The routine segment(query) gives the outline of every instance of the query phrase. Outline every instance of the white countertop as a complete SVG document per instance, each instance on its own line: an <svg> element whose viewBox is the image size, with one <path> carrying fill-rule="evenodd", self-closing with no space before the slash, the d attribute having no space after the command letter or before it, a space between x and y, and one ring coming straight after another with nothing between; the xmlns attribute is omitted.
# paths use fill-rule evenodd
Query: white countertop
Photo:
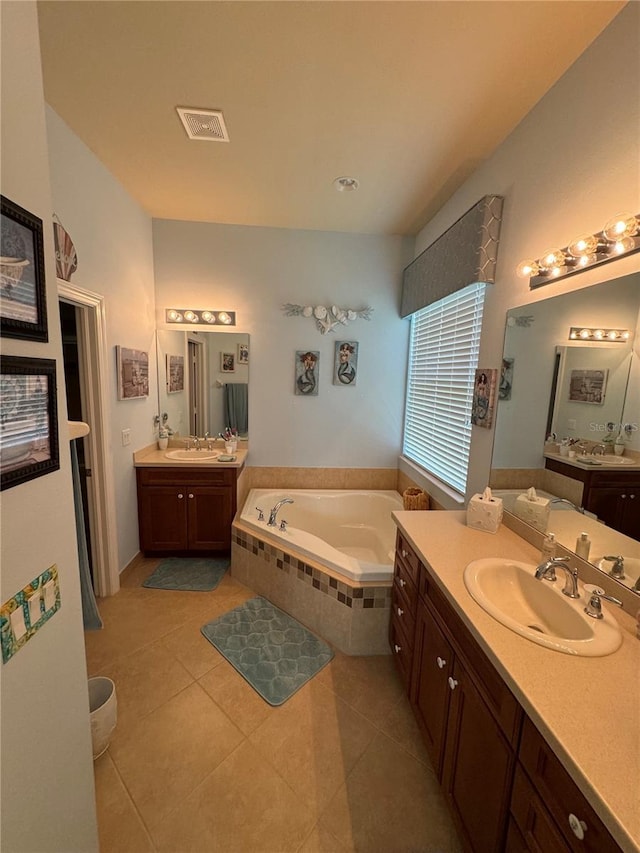
<svg viewBox="0 0 640 853"><path fill-rule="evenodd" d="M392 513L398 526L424 561L431 569L435 580L530 717L550 744L572 777L624 851L640 851L640 691L638 679L640 672L640 641L636 636L636 623L632 617L616 608L612 611L623 632L623 644L614 654L603 657L574 657L540 646L513 632L492 618L472 599L463 582L463 570L470 561L484 557L505 557L538 565L538 550L503 525L495 535L467 528L465 511L399 512Z"/></svg>
<svg viewBox="0 0 640 853"><path fill-rule="evenodd" d="M544 458L552 459L583 470L589 470L613 472L620 472L631 471L638 472L640 469L640 460L630 456L622 457L633 461L629 463L624 463L620 464L603 462L601 456L588 454L584 456L578 453L573 457L566 456L550 451L544 451Z"/></svg>
<svg viewBox="0 0 640 853"><path fill-rule="evenodd" d="M190 469L243 468L248 454L247 449L238 449L233 455L237 458L232 462L228 461L224 462L214 459L198 461L198 451L194 450L190 451L193 455L193 461L179 460L167 458L167 453L180 447L172 447L160 451L155 444L133 453L134 467L142 467L165 468L169 467ZM224 454L224 450L217 448L216 452ZM206 455L207 451L199 451Z"/></svg>

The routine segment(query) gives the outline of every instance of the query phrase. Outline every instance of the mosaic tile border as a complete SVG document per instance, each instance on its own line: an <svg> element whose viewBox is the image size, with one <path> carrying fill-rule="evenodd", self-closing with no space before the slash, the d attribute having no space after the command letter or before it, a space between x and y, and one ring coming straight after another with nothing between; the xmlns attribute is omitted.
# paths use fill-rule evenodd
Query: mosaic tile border
<svg viewBox="0 0 640 853"><path fill-rule="evenodd" d="M392 583L387 586L352 586L347 582L338 580L332 576L286 552L233 526L232 531L232 542L255 556L259 556L268 564L275 564L278 569L289 575L294 574L298 580L311 586L323 594L328 595L342 604L353 609L382 609L391 605Z"/></svg>

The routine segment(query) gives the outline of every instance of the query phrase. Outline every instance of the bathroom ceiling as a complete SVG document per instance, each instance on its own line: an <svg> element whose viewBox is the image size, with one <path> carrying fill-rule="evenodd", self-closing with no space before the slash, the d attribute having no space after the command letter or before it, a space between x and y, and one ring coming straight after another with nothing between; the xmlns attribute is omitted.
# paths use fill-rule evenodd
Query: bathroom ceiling
<svg viewBox="0 0 640 853"><path fill-rule="evenodd" d="M38 3L45 99L151 217L302 229L387 234L415 234L493 151L626 4L615 0L601 2L517 0L510 2L340 2L228 2L176 0L169 2L46 1ZM176 110L177 106L222 110L231 142L189 141ZM355 176L361 187L355 192L337 192L332 183L339 176Z"/></svg>

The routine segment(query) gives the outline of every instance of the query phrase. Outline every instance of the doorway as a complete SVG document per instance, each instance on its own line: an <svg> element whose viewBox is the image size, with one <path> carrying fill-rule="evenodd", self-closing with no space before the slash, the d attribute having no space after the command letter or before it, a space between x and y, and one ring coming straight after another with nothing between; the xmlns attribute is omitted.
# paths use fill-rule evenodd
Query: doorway
<svg viewBox="0 0 640 853"><path fill-rule="evenodd" d="M203 353L203 341L189 339L188 344L189 398L189 428L191 436L203 436L207 430L207 414L204 402L206 398L204 391L205 375Z"/></svg>

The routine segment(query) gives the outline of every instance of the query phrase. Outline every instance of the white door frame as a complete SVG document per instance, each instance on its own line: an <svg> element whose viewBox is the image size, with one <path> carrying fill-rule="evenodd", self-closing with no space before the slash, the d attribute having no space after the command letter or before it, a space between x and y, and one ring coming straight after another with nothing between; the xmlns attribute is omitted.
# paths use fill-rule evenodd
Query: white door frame
<svg viewBox="0 0 640 853"><path fill-rule="evenodd" d="M95 510L93 514L95 522L91 529L94 561L94 585L97 596L109 596L115 594L120 587L117 553L117 524L115 514L115 493L112 468L107 438L110 434L110 413L105 391L109 387L108 354L104 297L57 278L58 297L86 310L81 311L79 337L84 343L82 357L85 382L87 416L91 429L85 440L89 445L92 473L90 478Z"/></svg>

